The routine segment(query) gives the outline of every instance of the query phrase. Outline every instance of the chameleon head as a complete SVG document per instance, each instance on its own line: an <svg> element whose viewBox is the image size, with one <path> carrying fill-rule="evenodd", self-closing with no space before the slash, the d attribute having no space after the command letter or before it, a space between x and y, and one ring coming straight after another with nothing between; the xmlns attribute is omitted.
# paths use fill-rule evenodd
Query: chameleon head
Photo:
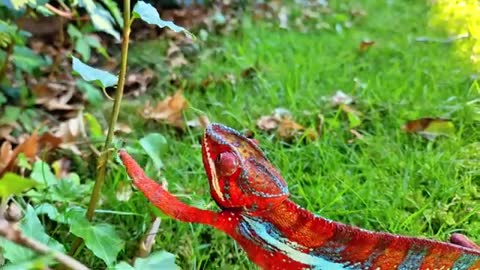
<svg viewBox="0 0 480 270"><path fill-rule="evenodd" d="M206 129L202 144L202 154L204 166L208 177L212 196L220 207L224 209L229 208L240 208L247 211L269 210L288 198L289 194L287 186L285 182L277 171L270 163L256 144L235 130L219 124L209 124Z"/></svg>

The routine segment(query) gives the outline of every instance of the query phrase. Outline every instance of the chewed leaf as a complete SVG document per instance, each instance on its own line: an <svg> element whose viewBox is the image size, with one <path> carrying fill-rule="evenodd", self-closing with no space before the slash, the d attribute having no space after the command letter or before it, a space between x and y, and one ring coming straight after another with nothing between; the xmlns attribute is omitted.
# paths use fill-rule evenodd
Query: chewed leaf
<svg viewBox="0 0 480 270"><path fill-rule="evenodd" d="M412 133L417 133L421 135L430 140L432 140L439 136L446 136L450 137L455 135L456 130L454 125L451 121L447 119L437 118L421 118L416 120L408 121L405 125L401 126L404 131Z"/></svg>
<svg viewBox="0 0 480 270"><path fill-rule="evenodd" d="M135 5L133 11L133 17L141 19L147 23L156 25L161 28L167 27L168 28L175 32L183 32L189 37L193 39L194 35L184 28L180 26L175 25L172 21L165 21L161 19L159 15L157 10L150 4L146 3L142 1L138 1Z"/></svg>
<svg viewBox="0 0 480 270"><path fill-rule="evenodd" d="M106 71L94 68L84 63L80 60L72 56L72 67L74 72L78 74L86 81L95 83L101 87L104 88L116 85L118 80L118 77Z"/></svg>

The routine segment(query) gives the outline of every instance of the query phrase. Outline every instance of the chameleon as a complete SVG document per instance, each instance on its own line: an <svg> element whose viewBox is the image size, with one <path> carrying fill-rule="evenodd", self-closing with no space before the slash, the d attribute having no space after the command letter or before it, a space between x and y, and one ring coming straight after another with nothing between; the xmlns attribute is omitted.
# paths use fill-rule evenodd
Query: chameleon
<svg viewBox="0 0 480 270"><path fill-rule="evenodd" d="M451 243L421 238L417 238L372 231L330 220L310 212L290 200L287 184L275 167L269 162L255 140L247 138L238 131L220 124L212 123L206 127L202 141L202 157L210 188L210 194L220 208L219 212L196 208L182 202L156 182L150 179L132 157L124 150L119 150L119 156L134 184L147 198L153 204L167 215L179 221L204 224L211 226L226 233L242 247L250 260L263 269L318 269L335 270L348 269L352 270L411 269L431 270L436 269L469 270L480 269L480 247L461 234L452 235Z"/></svg>

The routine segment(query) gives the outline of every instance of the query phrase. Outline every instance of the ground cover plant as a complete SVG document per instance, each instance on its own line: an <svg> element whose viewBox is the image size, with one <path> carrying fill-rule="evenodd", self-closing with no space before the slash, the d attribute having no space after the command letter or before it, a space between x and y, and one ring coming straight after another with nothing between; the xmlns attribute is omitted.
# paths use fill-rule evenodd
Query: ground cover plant
<svg viewBox="0 0 480 270"><path fill-rule="evenodd" d="M449 1L425 2L369 1L336 3L300 1L289 3L269 2L262 4L221 2L161 12L162 19L171 19L196 34L193 41L184 34L157 30L158 26L146 27L139 18L132 26L124 97L111 146L105 148L112 159L104 159L108 169L92 221L85 218L97 172L96 162L104 142L110 119L112 87L104 89L58 70L72 70L72 53L78 61L116 73L120 68L120 48L113 40L121 40L121 9L112 1L103 1L99 8L112 11L104 28L93 6L39 5L65 19L58 10L69 11L75 19L64 24L66 42L50 48L44 38L34 44L10 21L3 26L7 33L0 57L2 86L1 152L3 162L1 169L3 183L21 183L5 209L25 235L67 254L92 269L128 267L128 262L139 270L148 262L163 263L163 267L189 269L254 269L239 247L228 237L205 226L179 223L155 210L140 193L133 189L112 148L125 148L139 160L151 177L168 183L168 190L189 204L208 209L218 209L210 196L200 154L200 141L206 121L223 123L253 136L288 183L294 201L312 211L330 219L374 230L446 240L451 233L460 231L480 243L480 155L480 89L478 85L477 34L474 0L459 8ZM26 255L15 245L2 239L2 253L8 265L26 268L36 264L58 266L50 256ZM3 204L7 204L6 192L3 184L0 189ZM25 191L31 180L39 182L36 188ZM97 18L97 25L87 18ZM42 227L41 233L31 228Z"/></svg>

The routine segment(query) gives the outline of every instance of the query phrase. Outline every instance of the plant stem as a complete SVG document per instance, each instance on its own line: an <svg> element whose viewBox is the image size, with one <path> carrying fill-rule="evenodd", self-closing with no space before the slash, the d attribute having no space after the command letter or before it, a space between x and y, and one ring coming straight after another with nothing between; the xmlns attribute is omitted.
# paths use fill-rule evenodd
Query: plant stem
<svg viewBox="0 0 480 270"><path fill-rule="evenodd" d="M86 214L87 220L92 220L96 207L101 195L101 191L106 175L106 168L110 155L110 149L114 134L114 130L117 121L124 89L127 66L127 61L129 41L130 29L131 25L130 20L130 0L124 0L124 14L123 18L124 20L123 37L121 51L121 62L117 88L115 94L112 112L110 118L107 136L101 153L97 160L97 167L98 171L96 179ZM76 238L69 253L74 255L82 243L82 239Z"/></svg>
<svg viewBox="0 0 480 270"><path fill-rule="evenodd" d="M8 68L8 64L11 56L13 52L14 45L14 41L11 41L8 45L6 51L6 56L2 65L0 68L0 82L1 82L6 74Z"/></svg>

